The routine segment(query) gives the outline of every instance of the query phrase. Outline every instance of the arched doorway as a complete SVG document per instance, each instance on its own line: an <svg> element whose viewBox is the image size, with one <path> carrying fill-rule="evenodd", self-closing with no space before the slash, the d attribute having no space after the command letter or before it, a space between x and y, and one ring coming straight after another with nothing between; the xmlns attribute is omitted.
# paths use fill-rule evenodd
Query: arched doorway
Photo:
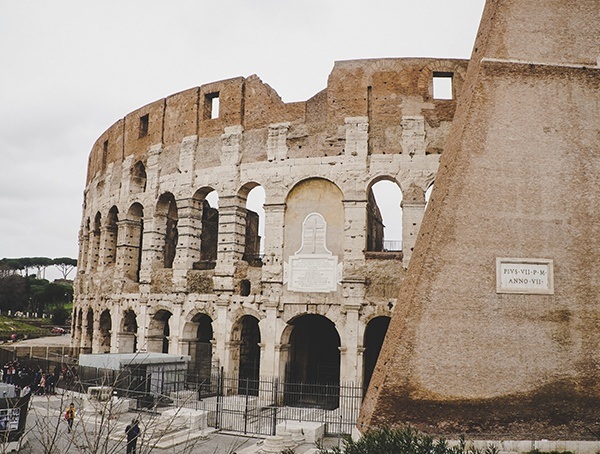
<svg viewBox="0 0 600 454"><path fill-rule="evenodd" d="M121 333L119 345L119 351L122 353L135 353L137 350L137 334L138 330L137 317L133 310L130 309L125 312L123 319L122 333Z"/></svg>
<svg viewBox="0 0 600 454"><path fill-rule="evenodd" d="M238 390L239 394L258 395L260 362L260 346L261 338L258 319L249 315L245 315L238 321L236 329L234 331L234 336L239 336L239 354L238 375L239 379Z"/></svg>
<svg viewBox="0 0 600 454"><path fill-rule="evenodd" d="M212 345L213 335L212 320L208 315L199 313L194 316L190 322L196 326L195 339L189 343L189 354L191 358L191 366L190 371L197 379L198 383L209 383L211 378L212 366Z"/></svg>
<svg viewBox="0 0 600 454"><path fill-rule="evenodd" d="M363 383L363 395L366 393L379 355L381 350L382 346L390 321L390 317L384 316L376 317L369 321L366 328L364 338L364 345L363 362L364 366Z"/></svg>
<svg viewBox="0 0 600 454"><path fill-rule="evenodd" d="M152 317L148 331L147 346L148 351L153 352L169 353L170 330L169 321L172 315L171 311L161 309Z"/></svg>
<svg viewBox="0 0 600 454"><path fill-rule="evenodd" d="M286 401L287 405L304 406L315 406L325 408L336 408L339 402L340 368L340 338L334 323L325 317L314 314L302 315L291 322L292 329L289 342L290 348L289 359L286 376L287 376Z"/></svg>
<svg viewBox="0 0 600 454"><path fill-rule="evenodd" d="M93 339L94 329L94 314L93 309L89 308L87 312L86 319L86 324L84 344L84 348L86 348L86 351L92 352Z"/></svg>
<svg viewBox="0 0 600 454"><path fill-rule="evenodd" d="M111 338L112 322L110 313L108 308L101 313L100 320L100 349L99 353L109 353L111 349Z"/></svg>

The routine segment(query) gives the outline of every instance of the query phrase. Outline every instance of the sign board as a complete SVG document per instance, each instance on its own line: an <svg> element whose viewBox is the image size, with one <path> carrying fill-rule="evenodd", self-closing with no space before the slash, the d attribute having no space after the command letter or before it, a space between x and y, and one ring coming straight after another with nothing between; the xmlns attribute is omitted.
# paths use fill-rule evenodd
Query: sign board
<svg viewBox="0 0 600 454"><path fill-rule="evenodd" d="M548 259L514 258L496 258L497 293L539 294L554 294L553 269L553 261Z"/></svg>

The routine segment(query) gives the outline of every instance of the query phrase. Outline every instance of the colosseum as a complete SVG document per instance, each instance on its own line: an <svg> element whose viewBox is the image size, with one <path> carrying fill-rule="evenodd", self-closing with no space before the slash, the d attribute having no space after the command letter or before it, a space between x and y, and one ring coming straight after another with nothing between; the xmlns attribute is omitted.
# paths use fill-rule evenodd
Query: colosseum
<svg viewBox="0 0 600 454"><path fill-rule="evenodd" d="M440 154L452 121L468 60L390 58L335 62L326 88L305 102L284 103L275 91L255 75L208 83L151 103L121 118L99 137L90 153L79 242L80 249L73 322L73 345L89 353L159 352L190 356L188 372L204 378L217 369L241 378L274 377L287 382L368 385L394 306L411 253L426 205L426 193L435 180ZM386 179L398 187L397 206L401 206L401 238L389 238L373 187ZM437 96L433 89L437 80L451 83L451 96Z"/></svg>

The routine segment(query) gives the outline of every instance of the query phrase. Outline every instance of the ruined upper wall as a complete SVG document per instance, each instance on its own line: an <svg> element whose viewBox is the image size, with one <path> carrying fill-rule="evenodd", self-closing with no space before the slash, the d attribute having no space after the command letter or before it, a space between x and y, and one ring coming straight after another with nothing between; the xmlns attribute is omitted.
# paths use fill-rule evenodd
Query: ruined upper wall
<svg viewBox="0 0 600 454"><path fill-rule="evenodd" d="M306 150L323 155L341 152L333 146L337 144L336 129L349 117L368 117L371 136L370 153L400 153L402 148L400 117L421 114L431 128L438 128L441 122L451 122L468 62L463 60L417 59L371 59L336 62L328 80L327 88L305 102L284 103L276 92L256 76L240 77L211 83L183 91L141 107L117 122L101 135L93 146L89 161L87 183L110 164L122 161L127 156L141 158L153 144L161 144L167 153L181 143L184 137L193 136L204 138L220 136L226 127L241 125L245 132L263 129L273 124L289 122L292 126L290 156L302 157ZM435 72L453 75L453 100L437 100L432 98L432 77ZM445 130L439 135L431 133L427 153L439 153ZM211 104L215 97L219 97L219 114L211 119ZM242 160L265 160L265 153L256 153ZM303 139L313 137L312 142L301 151ZM315 146L315 140L325 141L328 137L331 143Z"/></svg>

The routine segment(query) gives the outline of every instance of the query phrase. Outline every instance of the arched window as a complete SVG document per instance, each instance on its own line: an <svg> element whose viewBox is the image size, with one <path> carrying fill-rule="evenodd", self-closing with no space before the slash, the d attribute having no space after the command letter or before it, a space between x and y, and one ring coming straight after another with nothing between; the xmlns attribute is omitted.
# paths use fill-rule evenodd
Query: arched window
<svg viewBox="0 0 600 454"><path fill-rule="evenodd" d="M118 238L118 210L116 206L113 206L110 210L107 217L105 232L106 237L104 243L104 264L108 266L115 264L116 260Z"/></svg>
<svg viewBox="0 0 600 454"><path fill-rule="evenodd" d="M380 180L374 184L369 188L367 200L367 251L402 251L402 210L401 206L402 198L402 193L397 183L387 180Z"/></svg>
<svg viewBox="0 0 600 454"><path fill-rule="evenodd" d="M256 186L248 192L246 203L245 218L245 243L243 259L248 262L250 266L259 266L263 264L261 259L264 249L264 224L265 214L264 210L265 196L265 190L260 186Z"/></svg>
<svg viewBox="0 0 600 454"><path fill-rule="evenodd" d="M164 231L163 254L163 264L164 268L172 268L177 251L178 237L178 231L177 227L178 221L178 216L177 205L172 193L164 193L159 199L157 207L157 219L160 231Z"/></svg>
<svg viewBox="0 0 600 454"><path fill-rule="evenodd" d="M101 214L98 212L95 217L93 229L91 233L92 238L91 243L91 269L94 270L98 267L99 261L100 248L101 234Z"/></svg>
<svg viewBox="0 0 600 454"><path fill-rule="evenodd" d="M137 161L134 165L131 170L131 177L130 192L135 193L143 192L146 190L147 178L146 170L144 165L142 161Z"/></svg>

